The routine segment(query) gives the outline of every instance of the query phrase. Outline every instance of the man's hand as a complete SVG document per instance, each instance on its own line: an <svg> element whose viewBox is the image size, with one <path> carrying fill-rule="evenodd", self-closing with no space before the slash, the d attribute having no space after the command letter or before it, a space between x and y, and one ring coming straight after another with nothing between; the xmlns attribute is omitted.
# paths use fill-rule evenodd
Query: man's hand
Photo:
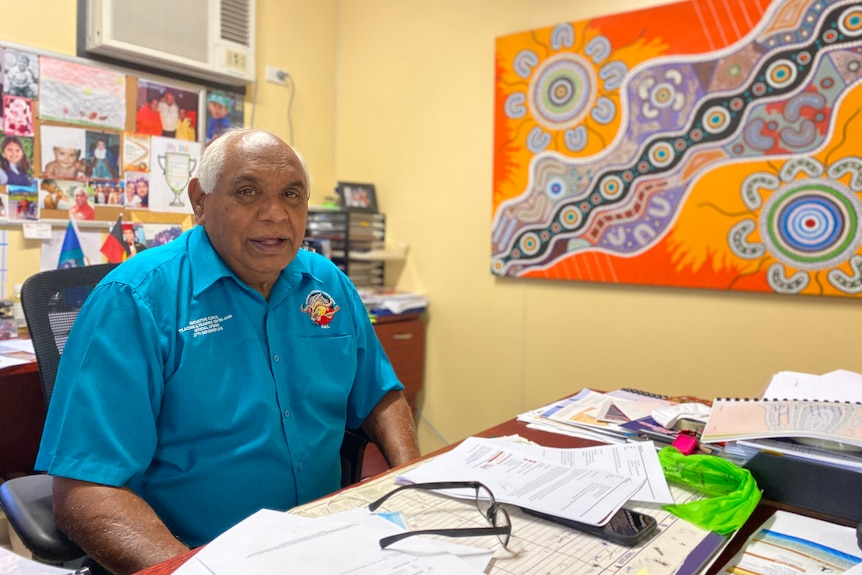
<svg viewBox="0 0 862 575"><path fill-rule="evenodd" d="M362 428L381 451L389 465L393 467L404 464L415 459L420 456L412 412L401 391L390 391L382 398L363 423Z"/></svg>
<svg viewBox="0 0 862 575"><path fill-rule="evenodd" d="M116 575L130 574L186 552L188 548L174 537L148 504L131 490L60 477L53 477L53 496L54 516L59 528L96 561Z"/></svg>

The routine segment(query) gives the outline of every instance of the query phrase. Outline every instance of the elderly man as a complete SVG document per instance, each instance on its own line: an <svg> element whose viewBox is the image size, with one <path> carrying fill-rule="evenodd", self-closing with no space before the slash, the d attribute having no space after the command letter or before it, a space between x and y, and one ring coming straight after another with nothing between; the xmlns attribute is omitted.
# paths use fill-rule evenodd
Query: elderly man
<svg viewBox="0 0 862 575"><path fill-rule="evenodd" d="M80 314L63 353L36 466L54 475L54 513L60 527L94 559L115 573L130 573L182 553L209 540L260 508L287 509L337 489L340 481L339 449L344 427L362 427L380 447L390 464L401 464L419 456L411 413L354 286L333 264L321 256L300 249L307 219L308 177L297 155L282 140L266 132L245 130L225 133L205 150L198 178L191 179L188 194L198 226L168 244L147 250L117 267L93 292Z"/></svg>

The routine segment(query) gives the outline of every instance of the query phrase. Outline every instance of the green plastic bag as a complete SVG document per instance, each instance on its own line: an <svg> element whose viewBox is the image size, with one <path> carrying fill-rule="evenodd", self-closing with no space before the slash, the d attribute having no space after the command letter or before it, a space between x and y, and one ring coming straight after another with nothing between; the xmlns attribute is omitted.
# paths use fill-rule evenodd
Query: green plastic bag
<svg viewBox="0 0 862 575"><path fill-rule="evenodd" d="M741 468L726 460L714 455L684 455L676 448L669 446L658 451L658 456L667 481L684 485L706 494L709 498L681 504L664 505L665 510L698 526L722 534L728 534L742 526L754 510L761 498L761 494L754 479L749 470Z"/></svg>

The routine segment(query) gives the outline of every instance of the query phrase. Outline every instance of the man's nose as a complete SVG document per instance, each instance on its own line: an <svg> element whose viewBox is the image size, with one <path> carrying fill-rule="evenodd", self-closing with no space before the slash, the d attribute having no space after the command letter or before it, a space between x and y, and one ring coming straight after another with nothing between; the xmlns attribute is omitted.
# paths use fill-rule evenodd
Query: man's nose
<svg viewBox="0 0 862 575"><path fill-rule="evenodd" d="M267 195L264 196L259 212L261 219L263 219L280 222L288 219L288 212L287 207L283 199L280 195Z"/></svg>

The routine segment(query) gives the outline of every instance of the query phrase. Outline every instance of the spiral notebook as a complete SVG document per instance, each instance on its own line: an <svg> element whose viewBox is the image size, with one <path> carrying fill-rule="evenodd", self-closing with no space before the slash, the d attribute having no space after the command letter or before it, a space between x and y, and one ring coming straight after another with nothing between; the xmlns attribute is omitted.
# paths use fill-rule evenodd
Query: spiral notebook
<svg viewBox="0 0 862 575"><path fill-rule="evenodd" d="M821 446L833 449L862 450L862 402L824 401L797 399L775 399L719 398L714 401L709 419L704 429L701 440L706 443L733 441L741 439L790 438L804 442L821 443Z"/></svg>

